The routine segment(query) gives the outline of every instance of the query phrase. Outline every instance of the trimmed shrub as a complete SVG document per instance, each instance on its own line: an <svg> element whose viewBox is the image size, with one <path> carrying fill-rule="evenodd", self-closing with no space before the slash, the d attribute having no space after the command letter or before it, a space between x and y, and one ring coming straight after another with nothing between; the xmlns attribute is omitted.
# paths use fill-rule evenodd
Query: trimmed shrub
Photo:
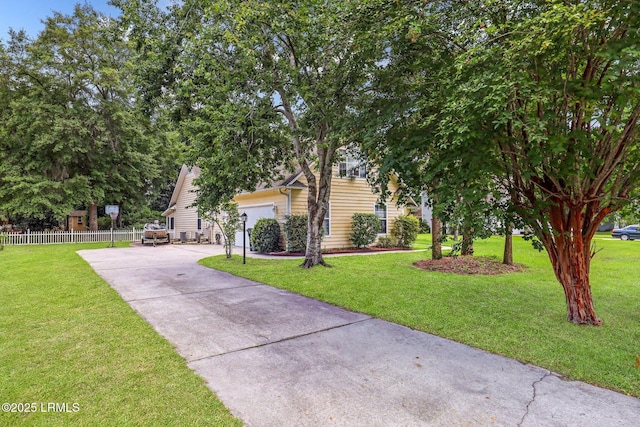
<svg viewBox="0 0 640 427"><path fill-rule="evenodd" d="M270 218L260 218L253 227L250 238L251 245L255 251L263 253L276 252L280 250L281 229L277 220Z"/></svg>
<svg viewBox="0 0 640 427"><path fill-rule="evenodd" d="M380 219L375 214L359 213L355 213L352 217L352 232L349 238L356 248L360 248L372 244L376 239L377 235L380 231L381 225Z"/></svg>
<svg viewBox="0 0 640 427"><path fill-rule="evenodd" d="M295 214L286 216L286 220L284 224L284 228L287 250L290 252L305 252L306 250L307 235L308 229L308 216L304 214Z"/></svg>
<svg viewBox="0 0 640 427"><path fill-rule="evenodd" d="M419 229L419 219L413 216L398 216L395 221L391 233L392 237L396 240L399 247L410 248L416 240Z"/></svg>
<svg viewBox="0 0 640 427"><path fill-rule="evenodd" d="M395 246L395 242L393 238L389 236L380 236L377 242L377 246L383 248L391 248Z"/></svg>

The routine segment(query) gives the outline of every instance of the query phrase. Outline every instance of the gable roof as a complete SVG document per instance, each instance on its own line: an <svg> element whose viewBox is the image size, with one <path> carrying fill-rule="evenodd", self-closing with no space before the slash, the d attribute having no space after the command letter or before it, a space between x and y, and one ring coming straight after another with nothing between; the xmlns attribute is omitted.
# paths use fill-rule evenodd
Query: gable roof
<svg viewBox="0 0 640 427"><path fill-rule="evenodd" d="M175 206L181 193L186 177L191 173L193 173L195 179L200 176L201 169L196 166L189 168L185 163L182 166L167 209L161 214L164 216L170 215L175 210ZM247 193L265 191L282 188L296 188L303 189L308 186L297 180L302 176L302 170L297 170L296 172L288 174L282 180L258 186L255 190Z"/></svg>
<svg viewBox="0 0 640 427"><path fill-rule="evenodd" d="M276 189L287 188L296 188L303 189L308 187L306 185L299 181L299 179L303 174L301 169L297 169L294 173L290 173L284 176L285 177L281 180L258 186L254 191L246 192L243 194L249 193L272 190Z"/></svg>
<svg viewBox="0 0 640 427"><path fill-rule="evenodd" d="M199 167L195 166L190 169L185 163L182 166L171 197L168 208L162 213L162 216L166 216L170 214L175 210L175 206L177 202L178 198L180 194L186 178L189 173L193 173L195 177L199 176L201 171Z"/></svg>

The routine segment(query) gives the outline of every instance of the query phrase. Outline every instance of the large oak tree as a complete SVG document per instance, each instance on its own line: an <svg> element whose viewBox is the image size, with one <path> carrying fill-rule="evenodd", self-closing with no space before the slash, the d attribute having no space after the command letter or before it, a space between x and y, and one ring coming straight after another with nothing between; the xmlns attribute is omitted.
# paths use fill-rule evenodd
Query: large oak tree
<svg viewBox="0 0 640 427"><path fill-rule="evenodd" d="M380 7L381 1L353 1L329 2L317 0L267 2L250 0L246 1L185 2L163 15L155 9L152 22L139 13L141 3L148 7L151 2L118 1L133 26L133 34L149 34L152 38L139 38L145 62L154 70L163 70L159 79L163 86L147 92L162 99L155 104L173 107L183 135L192 148L192 161L201 168L197 204L212 210L241 191L250 191L278 179L278 173L299 170L304 174L308 187L308 237L304 267L325 264L321 251L321 231L331 192L332 168L338 159L339 149L354 141L348 130L356 118L353 107L368 83L370 68L384 55L383 40L371 35L385 20ZM166 23L166 31L158 31L158 23Z"/></svg>

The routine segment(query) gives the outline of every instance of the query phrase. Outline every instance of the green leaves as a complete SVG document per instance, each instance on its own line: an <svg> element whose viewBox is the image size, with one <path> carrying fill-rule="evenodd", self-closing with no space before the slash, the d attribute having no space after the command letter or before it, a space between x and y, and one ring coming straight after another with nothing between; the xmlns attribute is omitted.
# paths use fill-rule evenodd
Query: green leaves
<svg viewBox="0 0 640 427"><path fill-rule="evenodd" d="M16 33L10 42L11 49L2 56L0 75L0 126L4 129L0 136L0 157L3 165L0 175L3 185L0 195L0 209L12 215L41 217L50 213L63 219L72 209L93 203L123 203L143 200L151 181L158 177L160 171L155 153L157 148L148 120L134 109L131 75L133 64L129 44L116 24L87 6L76 6L73 16L55 15L47 19L45 29L36 40L30 41Z"/></svg>
<svg viewBox="0 0 640 427"><path fill-rule="evenodd" d="M351 224L352 231L350 235L350 240L356 248L366 247L374 242L381 229L381 222L378 216L374 214L364 213L355 213L352 217L352 226Z"/></svg>
<svg viewBox="0 0 640 427"><path fill-rule="evenodd" d="M374 71L374 98L362 108L362 116L369 127L363 146L381 168L381 178L395 171L408 192L426 190L443 205L435 210L447 215L447 203L460 208L462 199L480 209L489 193L512 200L528 223L543 234L549 207L559 203L569 205L594 204L585 210L590 216L580 233L590 233L605 211L616 208L638 184L639 163L637 144L637 123L640 110L639 79L640 5L635 2L525 2L517 1L407 3L395 17L394 30L403 37L395 38L389 33L389 61Z"/></svg>

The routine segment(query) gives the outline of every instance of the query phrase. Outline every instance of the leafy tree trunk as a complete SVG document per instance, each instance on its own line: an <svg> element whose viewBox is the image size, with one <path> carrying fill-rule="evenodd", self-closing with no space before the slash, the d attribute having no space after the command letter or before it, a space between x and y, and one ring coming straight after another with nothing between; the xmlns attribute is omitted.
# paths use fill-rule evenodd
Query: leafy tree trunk
<svg viewBox="0 0 640 427"><path fill-rule="evenodd" d="M97 231L98 229L98 222L97 205L95 202L91 202L89 206L89 230L92 231Z"/></svg>
<svg viewBox="0 0 640 427"><path fill-rule="evenodd" d="M461 255L466 256L473 255L474 250L473 247L473 230L465 227L463 229L463 235L461 245Z"/></svg>
<svg viewBox="0 0 640 427"><path fill-rule="evenodd" d="M305 259L301 267L310 268L319 265L329 267L329 265L324 261L321 248L322 238L322 228L324 220L329 204L332 174L332 162L335 149L325 148L320 148L319 153L317 166L318 172L318 179L305 161L302 162L302 166L308 185L308 223L307 244L305 254Z"/></svg>
<svg viewBox="0 0 640 427"><path fill-rule="evenodd" d="M432 214L432 222L431 226L432 240L432 260L438 260L442 258L442 223L440 219L434 214Z"/></svg>
<svg viewBox="0 0 640 427"><path fill-rule="evenodd" d="M318 265L328 266L323 258L321 249L322 235L322 220L318 225L317 214L315 215L310 215L308 221L307 246L306 245L305 259L301 267L308 268Z"/></svg>
<svg viewBox="0 0 640 427"><path fill-rule="evenodd" d="M505 241L503 257L503 264L509 265L513 265L513 227L511 223L508 223L505 233Z"/></svg>
<svg viewBox="0 0 640 427"><path fill-rule="evenodd" d="M227 259L231 258L232 257L232 253L233 245L227 235L223 233L224 244L225 254Z"/></svg>
<svg viewBox="0 0 640 427"><path fill-rule="evenodd" d="M209 213L211 219L217 226L221 235L222 235L226 258L231 258L235 241L236 231L242 229L240 215L236 204L228 201L220 203L216 201L217 206L210 208ZM199 215L203 216L207 215L202 212L208 208L202 205L198 208ZM212 232L215 230L212 226Z"/></svg>

